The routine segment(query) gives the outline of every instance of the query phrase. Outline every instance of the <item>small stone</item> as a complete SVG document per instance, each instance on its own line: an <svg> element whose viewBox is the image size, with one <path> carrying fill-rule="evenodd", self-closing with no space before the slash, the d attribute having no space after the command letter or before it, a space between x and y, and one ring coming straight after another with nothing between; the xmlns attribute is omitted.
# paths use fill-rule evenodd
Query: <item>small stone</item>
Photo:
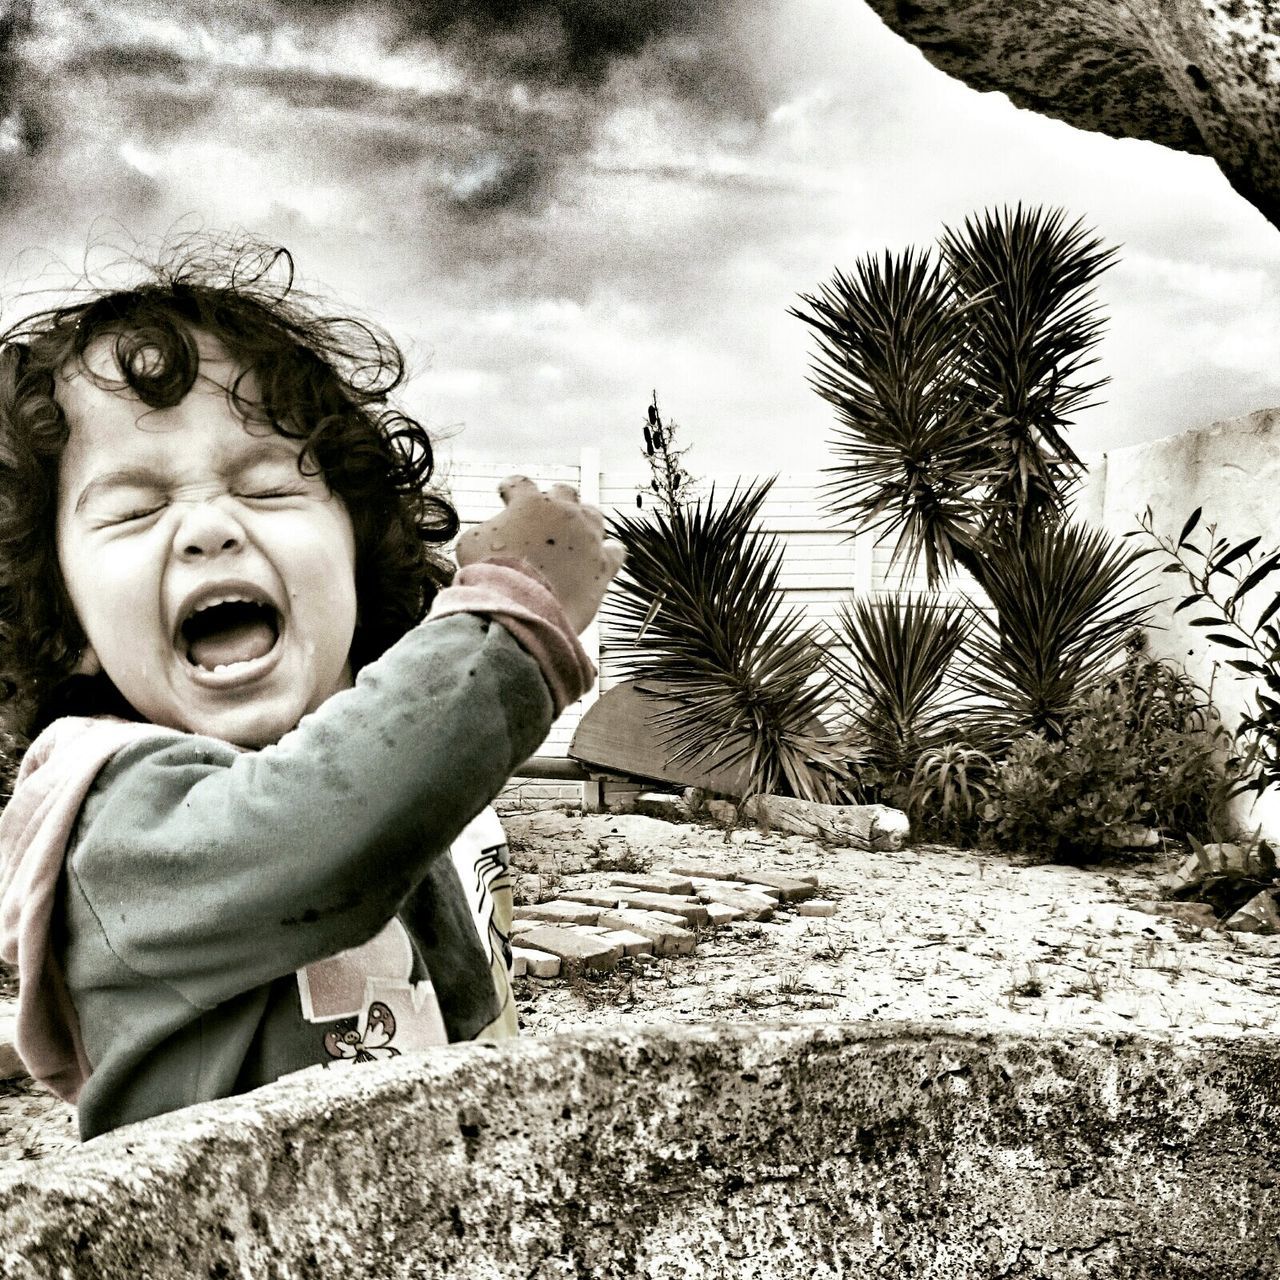
<svg viewBox="0 0 1280 1280"><path fill-rule="evenodd" d="M621 930L608 930L602 933L602 938L613 944L622 946L624 956L649 956L655 951L655 944L653 939L629 929Z"/></svg>
<svg viewBox="0 0 1280 1280"><path fill-rule="evenodd" d="M747 912L740 908L717 902L707 902L705 905L710 926L716 927L747 918Z"/></svg>
<svg viewBox="0 0 1280 1280"><path fill-rule="evenodd" d="M688 878L669 873L656 871L648 873L615 873L610 876L611 883L636 891L678 895L687 895L692 893L692 885Z"/></svg>
<svg viewBox="0 0 1280 1280"><path fill-rule="evenodd" d="M519 920L538 920L564 924L595 924L600 913L599 907L561 898L543 903L518 907L514 907L513 918Z"/></svg>
<svg viewBox="0 0 1280 1280"><path fill-rule="evenodd" d="M797 915L809 917L830 917L835 915L837 911L837 906L833 901L817 898L811 898L796 904Z"/></svg>
<svg viewBox="0 0 1280 1280"><path fill-rule="evenodd" d="M1267 935L1280 933L1280 917L1274 896L1270 890L1263 890L1252 898L1234 914L1224 921L1223 926L1226 930Z"/></svg>
<svg viewBox="0 0 1280 1280"><path fill-rule="evenodd" d="M815 883L799 877L773 872L757 870L750 872L752 887L758 885L779 891L782 900L786 902L800 901L814 896L816 892Z"/></svg>
<svg viewBox="0 0 1280 1280"><path fill-rule="evenodd" d="M593 970L612 970L622 955L622 947L604 941L601 935L579 932L571 927L563 928L551 925L522 934L522 945L559 957L562 962L571 962Z"/></svg>
<svg viewBox="0 0 1280 1280"><path fill-rule="evenodd" d="M543 951L519 946L512 946L513 962L518 962L524 966L522 971L529 976L544 978L555 978L560 974L561 962L559 958Z"/></svg>
<svg viewBox="0 0 1280 1280"><path fill-rule="evenodd" d="M625 908L603 914L600 920L609 928L631 931L651 939L654 943L655 952L660 955L684 955L693 953L696 940L694 934L685 928L682 918L663 913Z"/></svg>
<svg viewBox="0 0 1280 1280"><path fill-rule="evenodd" d="M708 921L707 913L704 905L695 899L688 899L669 894L636 892L622 894L623 906L645 910L660 911L679 917L690 925L705 925Z"/></svg>
<svg viewBox="0 0 1280 1280"><path fill-rule="evenodd" d="M738 887L732 887L721 882L712 881L698 887L698 896L705 903L718 902L742 910L750 920L763 920L771 918L778 904L773 899Z"/></svg>

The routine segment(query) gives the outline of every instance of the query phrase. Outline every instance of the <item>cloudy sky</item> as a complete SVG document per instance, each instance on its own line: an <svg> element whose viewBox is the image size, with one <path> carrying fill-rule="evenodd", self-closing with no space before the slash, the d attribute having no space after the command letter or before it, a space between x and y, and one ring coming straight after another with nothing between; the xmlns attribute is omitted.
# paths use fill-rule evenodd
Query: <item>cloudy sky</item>
<svg viewBox="0 0 1280 1280"><path fill-rule="evenodd" d="M1152 438L1280 402L1280 234L1232 192L1211 161L1078 132L946 79L856 0L638 0L614 6L583 0L403 0L398 4L333 0L33 2L0 10L0 297L9 318L84 269L115 280L121 260L186 231L243 230L290 247L304 282L386 325L407 348L415 375L404 403L449 440L444 451L511 461L575 461L581 445L599 445L609 466L638 463L639 424L652 387L693 448L694 473L817 469L827 461L831 412L805 384L811 339L786 309L864 253L928 244L971 211L1015 201L1063 206L1123 253L1099 288L1111 325L1100 351L1106 402L1082 415L1074 439L1087 452Z"/></svg>

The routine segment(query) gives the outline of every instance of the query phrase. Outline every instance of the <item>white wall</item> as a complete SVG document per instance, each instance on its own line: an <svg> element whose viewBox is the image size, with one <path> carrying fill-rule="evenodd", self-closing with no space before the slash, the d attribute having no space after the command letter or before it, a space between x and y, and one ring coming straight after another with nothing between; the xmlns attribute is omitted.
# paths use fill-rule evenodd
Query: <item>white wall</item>
<svg viewBox="0 0 1280 1280"><path fill-rule="evenodd" d="M1204 521L1216 521L1219 533L1235 542L1257 535L1262 538L1259 549L1280 547L1280 409L1272 409L1107 453L1104 468L1094 468L1083 503L1105 527L1119 535L1137 527L1138 515L1150 504L1158 532L1174 538L1195 508L1204 507ZM1214 699L1228 724L1234 725L1255 684L1222 664L1224 651L1209 644L1201 631L1186 624L1199 613L1194 607L1174 616L1175 605L1187 594L1185 577L1164 575L1165 601L1158 607L1152 637L1152 651L1182 663L1202 684L1213 686ZM1260 824L1270 840L1280 836L1280 796L1269 794L1256 802L1241 800L1238 817L1250 829ZM1280 574L1258 588L1256 609L1280 586Z"/></svg>

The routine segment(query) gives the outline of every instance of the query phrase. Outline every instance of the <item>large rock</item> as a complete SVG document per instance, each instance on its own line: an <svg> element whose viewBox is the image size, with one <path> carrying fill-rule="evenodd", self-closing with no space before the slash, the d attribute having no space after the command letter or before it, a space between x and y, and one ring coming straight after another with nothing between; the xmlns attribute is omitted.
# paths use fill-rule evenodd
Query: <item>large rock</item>
<svg viewBox="0 0 1280 1280"><path fill-rule="evenodd" d="M69 1154L0 1171L0 1276L7 1280L190 1280L194 1277L375 1277L388 1280L678 1277L682 1280L1010 1277L1074 1280L1087 1276L1158 1280L1276 1275L1280 1262L1280 1128L1280 1046L1273 1035L1181 1045L1127 1034L983 1035L908 1025L746 1027L723 1023L701 1028L635 1028L497 1045L474 1043L338 1072L307 1071L246 1096L129 1127Z"/></svg>
<svg viewBox="0 0 1280 1280"><path fill-rule="evenodd" d="M1235 188L1274 224L1280 225L1280 130L1276 91L1280 83L1280 22L1270 0L1057 0L867 0L892 29L919 47L930 62L976 89L1004 91L1015 104L1085 129L1114 136L1145 139L1187 152L1212 156Z"/></svg>

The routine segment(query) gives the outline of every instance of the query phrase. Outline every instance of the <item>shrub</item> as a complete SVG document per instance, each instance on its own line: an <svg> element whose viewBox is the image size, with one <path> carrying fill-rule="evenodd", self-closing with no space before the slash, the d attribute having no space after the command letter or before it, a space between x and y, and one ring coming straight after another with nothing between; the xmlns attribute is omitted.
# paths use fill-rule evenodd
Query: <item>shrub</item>
<svg viewBox="0 0 1280 1280"><path fill-rule="evenodd" d="M1020 847L1070 861L1084 861L1121 842L1133 826L1153 827L1170 836L1207 838L1220 822L1230 779L1223 762L1225 735L1202 691L1182 672L1146 656L1131 643L1125 664L1118 676L1087 694L1073 706L1059 742L1035 732L1016 739L992 775L989 799L982 809L986 837L1003 847Z"/></svg>

